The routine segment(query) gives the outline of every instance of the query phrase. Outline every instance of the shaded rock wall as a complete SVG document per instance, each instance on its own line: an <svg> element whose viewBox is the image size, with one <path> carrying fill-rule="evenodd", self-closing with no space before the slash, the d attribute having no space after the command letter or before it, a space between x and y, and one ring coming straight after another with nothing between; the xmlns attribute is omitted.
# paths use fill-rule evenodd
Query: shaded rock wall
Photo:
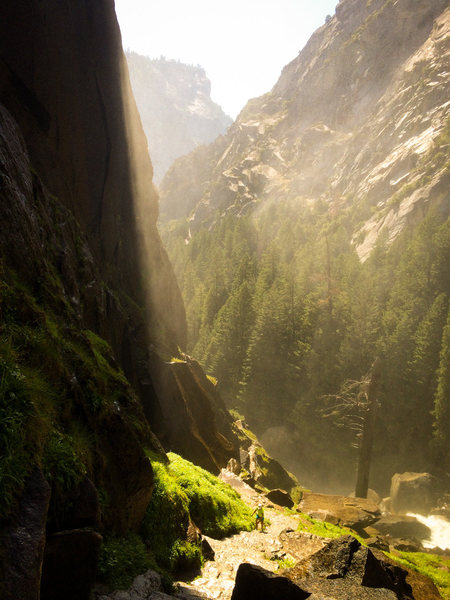
<svg viewBox="0 0 450 600"><path fill-rule="evenodd" d="M25 138L33 167L50 191L71 210L89 240L90 247L107 282L124 291L142 305L144 295L142 269L150 270L156 285L162 285L167 295L154 301L165 306L163 311L158 305L159 313L165 319L166 343L176 349L176 343L183 345L185 335L184 310L168 260L161 246L155 226L158 209L157 196L152 184L152 167L148 155L146 142L131 93L113 2L109 0L77 3L49 1L39 2L23 0L4 4L0 45L0 97L19 124ZM143 242L137 227L138 207L145 202L146 234L151 241L153 256L142 257ZM170 281L170 286L159 282L163 279Z"/></svg>
<svg viewBox="0 0 450 600"><path fill-rule="evenodd" d="M119 534L138 529L152 493L153 473L143 447L163 452L144 415L142 405L151 407L156 429L171 436L180 413L193 401L210 434L204 464L210 467L226 463L224 447L232 453L232 441L213 446L221 421L215 420L208 393L197 397L198 389L189 382L173 398L171 415L163 411L167 390L156 385L163 362L185 345L185 313L173 272L156 229L158 206L145 139L130 89L113 1L9 0L3 3L0 24L0 289L2 376L5 368L20 386L22 407L12 394L1 395L1 414L12 415L11 427L2 430L0 443L16 482L1 499L0 548L0 595L4 598L38 598L41 572L46 573L42 598L61 597L54 575L64 574L58 585L93 576L92 567L100 541L100 535L78 533L81 515L91 512L90 527ZM7 552L28 514L27 488L35 465L45 467L45 477L52 481L48 513L44 494L33 543L21 547L19 552ZM90 509L82 492L85 474L93 484ZM180 453L197 437L192 422L186 431ZM27 581L17 571L15 580L10 579L18 564L30 565ZM102 488L102 515L97 519L98 500L96 492ZM77 590L80 600L89 593L88 584ZM5 581L13 581L11 589L5 589ZM19 585L29 585L23 596ZM63 458L56 453L63 447Z"/></svg>

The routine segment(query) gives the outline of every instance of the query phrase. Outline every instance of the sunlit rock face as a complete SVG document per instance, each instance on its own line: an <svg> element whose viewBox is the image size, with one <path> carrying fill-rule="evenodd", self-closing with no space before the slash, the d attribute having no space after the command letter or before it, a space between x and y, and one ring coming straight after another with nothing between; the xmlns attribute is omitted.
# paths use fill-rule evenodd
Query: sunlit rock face
<svg viewBox="0 0 450 600"><path fill-rule="evenodd" d="M211 143L217 136L224 133L232 121L211 98L211 85L202 67L184 64L173 60L159 59L151 59L132 52L127 52L126 56L130 75L131 84L146 135L154 169L155 183L159 183L167 170L175 159L190 152L199 145Z"/></svg>
<svg viewBox="0 0 450 600"><path fill-rule="evenodd" d="M193 230L225 213L242 214L250 212L266 201L294 201L300 204L325 201L332 216L348 209L357 213L353 242L362 261L367 258L380 235L392 242L410 220L421 219L431 205L446 205L449 178L445 147L450 109L448 67L450 47L450 10L446 1L378 0L368 2L341 0L332 19L316 31L298 57L286 66L271 92L248 103L226 135L206 149L201 149L176 162L161 185L161 212L169 218L180 216L180 208L191 217L190 225Z"/></svg>

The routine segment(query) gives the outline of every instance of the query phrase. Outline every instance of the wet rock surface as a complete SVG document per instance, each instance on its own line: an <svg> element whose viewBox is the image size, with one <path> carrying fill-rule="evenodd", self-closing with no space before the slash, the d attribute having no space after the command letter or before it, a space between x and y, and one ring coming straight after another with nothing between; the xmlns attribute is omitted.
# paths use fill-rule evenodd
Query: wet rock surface
<svg viewBox="0 0 450 600"><path fill-rule="evenodd" d="M377 504L373 501L361 498L313 493L305 492L299 506L300 509L314 518L332 523L338 525L347 526L357 530L360 530L371 525L377 521L382 514Z"/></svg>
<svg viewBox="0 0 450 600"><path fill-rule="evenodd" d="M392 478L391 482L390 499L392 511L396 513L418 513L428 515L436 507L439 495L438 487L438 483L435 477L428 473L419 473L408 472L404 473L396 473Z"/></svg>

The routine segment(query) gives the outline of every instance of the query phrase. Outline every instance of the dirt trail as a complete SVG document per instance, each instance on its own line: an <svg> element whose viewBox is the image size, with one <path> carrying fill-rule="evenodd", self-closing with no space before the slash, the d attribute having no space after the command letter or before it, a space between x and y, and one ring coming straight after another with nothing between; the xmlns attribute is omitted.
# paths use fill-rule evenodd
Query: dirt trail
<svg viewBox="0 0 450 600"><path fill-rule="evenodd" d="M271 523L265 527L264 534L259 530L244 532L222 540L217 540L206 538L215 552L215 560L206 562L202 570L201 576L188 586L181 584L183 596L190 591L193 597L226 600L230 599L233 591L237 569L243 561L261 566L268 570L275 572L279 567L278 559L284 558L278 535L285 529L298 529L298 518L284 514L283 509L274 505L233 474L227 471L222 471L220 478L238 491L244 501L253 508L260 502L264 505L265 519Z"/></svg>

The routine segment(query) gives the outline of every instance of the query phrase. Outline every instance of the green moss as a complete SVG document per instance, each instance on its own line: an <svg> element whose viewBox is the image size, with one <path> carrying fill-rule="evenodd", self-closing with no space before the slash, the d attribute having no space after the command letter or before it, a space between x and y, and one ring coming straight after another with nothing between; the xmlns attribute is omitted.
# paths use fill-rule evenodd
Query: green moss
<svg viewBox="0 0 450 600"><path fill-rule="evenodd" d="M430 578L438 588L440 593L445 600L450 600L450 558L427 553L413 552L398 552L394 553L386 553L387 556L398 563L407 567L417 572Z"/></svg>
<svg viewBox="0 0 450 600"><path fill-rule="evenodd" d="M150 548L158 564L163 567L172 571L177 570L177 561L180 556L180 551L175 552L173 548L178 541L184 539L189 523L189 500L185 492L169 472L167 465L160 461L150 456L155 477L153 494L144 518L141 531L144 539Z"/></svg>
<svg viewBox="0 0 450 600"><path fill-rule="evenodd" d="M188 497L190 514L193 520L207 536L219 538L236 533L242 530L250 530L252 526L251 511L242 501L236 491L202 468L198 467L171 452L169 456L170 462L169 471L183 489Z"/></svg>
<svg viewBox="0 0 450 600"><path fill-rule="evenodd" d="M351 535L357 539L362 544L364 544L364 540L349 528L337 526L327 522L317 520L304 513L299 513L300 521L298 529L301 531L305 531L321 537L336 538L346 535Z"/></svg>
<svg viewBox="0 0 450 600"><path fill-rule="evenodd" d="M29 458L32 449L27 438L27 427L33 412L33 407L28 397L24 375L14 360L14 355L8 341L0 340L0 478L0 518L7 517L13 506L14 502L22 488L26 477L30 473L31 465Z"/></svg>
<svg viewBox="0 0 450 600"><path fill-rule="evenodd" d="M200 546L185 539L190 520L194 522L204 534L214 537L223 537L237 532L243 529L250 530L252 526L251 512L233 489L206 471L172 453L168 454L169 464L163 458L148 451L154 472L155 480L154 491L142 527L142 535L159 566L173 573L181 570L198 568L202 561L202 556Z"/></svg>

